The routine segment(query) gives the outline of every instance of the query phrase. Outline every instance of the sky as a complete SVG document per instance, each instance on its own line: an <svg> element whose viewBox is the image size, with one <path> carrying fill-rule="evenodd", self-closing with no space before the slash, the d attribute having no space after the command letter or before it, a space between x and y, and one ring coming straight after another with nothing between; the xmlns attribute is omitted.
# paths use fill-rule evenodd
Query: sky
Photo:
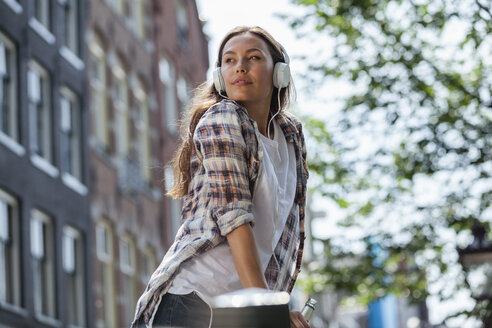
<svg viewBox="0 0 492 328"><path fill-rule="evenodd" d="M209 78L214 67L220 41L228 31L237 26L242 25L252 26L257 25L265 29L284 46L291 60L290 66L297 93L297 104L294 109L298 114L309 114L321 118L328 118L332 110L337 110L337 105L333 100L335 95L343 93L346 87L340 84L312 85L308 85L300 76L308 72L307 67L310 60L319 57L320 51L324 51L323 56L329 55L329 39L318 40L316 36L308 35L299 39L286 21L279 18L277 14L289 14L297 17L302 14L302 8L292 5L289 0L255 0L241 1L219 0L196 0L200 17L205 23L204 30L209 38L209 53L210 61ZM459 295L449 303L442 303L436 298L430 297L427 302L431 323L439 323L449 311L471 306L468 295ZM314 231L327 231L334 229L333 222L338 221L332 217L337 214L332 208L327 210L330 214L331 219L315 221ZM314 205L315 210L323 209L323 205ZM302 59L301 56L307 56L307 59ZM324 237L322 233L316 237Z"/></svg>

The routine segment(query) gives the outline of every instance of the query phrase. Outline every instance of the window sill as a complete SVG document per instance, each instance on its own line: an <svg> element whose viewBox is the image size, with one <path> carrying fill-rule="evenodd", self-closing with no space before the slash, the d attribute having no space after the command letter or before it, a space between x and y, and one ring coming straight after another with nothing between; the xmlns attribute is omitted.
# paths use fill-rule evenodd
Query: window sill
<svg viewBox="0 0 492 328"><path fill-rule="evenodd" d="M35 313L35 319L41 323L47 325L54 327L62 327L62 325L60 321L56 319L39 313Z"/></svg>
<svg viewBox="0 0 492 328"><path fill-rule="evenodd" d="M34 18L31 18L29 22L29 26L49 44L53 45L54 44L55 44L56 39L54 35L40 22Z"/></svg>
<svg viewBox="0 0 492 328"><path fill-rule="evenodd" d="M62 46L59 51L61 56L68 62L76 69L80 71L84 71L85 65L81 58L80 58L73 52L68 48L64 46Z"/></svg>
<svg viewBox="0 0 492 328"><path fill-rule="evenodd" d="M70 328L81 328L85 327L85 325L81 325L81 326L69 324L68 325L67 327Z"/></svg>
<svg viewBox="0 0 492 328"><path fill-rule="evenodd" d="M8 311L21 316L23 317L27 317L29 313L28 312L27 310L18 306L8 303L4 301L0 301L0 308Z"/></svg>
<svg viewBox="0 0 492 328"><path fill-rule="evenodd" d="M16 1L14 0L3 0L4 3L10 7L12 11L17 14L21 14L23 10L21 5Z"/></svg>
<svg viewBox="0 0 492 328"><path fill-rule="evenodd" d="M23 146L19 144L14 140L7 135L0 131L0 143L4 145L19 156L21 157L25 154L25 150Z"/></svg>
<svg viewBox="0 0 492 328"><path fill-rule="evenodd" d="M60 171L45 159L36 154L32 154L31 157L31 161L33 165L51 177L54 178L58 177Z"/></svg>
<svg viewBox="0 0 492 328"><path fill-rule="evenodd" d="M87 195L88 190L86 186L76 178L68 173L64 172L62 174L62 180L65 185L73 190L83 196Z"/></svg>

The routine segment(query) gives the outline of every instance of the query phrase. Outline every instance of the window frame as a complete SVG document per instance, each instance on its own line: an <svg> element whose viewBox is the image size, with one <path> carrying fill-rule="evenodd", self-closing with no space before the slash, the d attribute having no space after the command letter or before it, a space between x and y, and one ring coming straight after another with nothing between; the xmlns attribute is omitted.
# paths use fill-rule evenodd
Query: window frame
<svg viewBox="0 0 492 328"><path fill-rule="evenodd" d="M103 315L102 319L105 325L109 327L113 327L117 326L116 316L115 289L114 258L113 242L114 238L113 230L110 223L105 219L101 219L95 224L96 244L96 254L100 267L101 298L100 300L103 307L102 311ZM100 247L102 239L106 245L107 249L103 252ZM101 230L105 233L106 238L101 239Z"/></svg>
<svg viewBox="0 0 492 328"><path fill-rule="evenodd" d="M67 294L68 316L68 327L84 327L86 324L85 297L85 288L84 284L85 280L84 267L84 245L82 235L80 231L70 226L63 227L62 258L62 263L63 271L66 276L67 286ZM74 244L70 246L73 258L70 264L73 264L73 268L67 268L66 258L67 254L66 247L66 238L70 238Z"/></svg>
<svg viewBox="0 0 492 328"><path fill-rule="evenodd" d="M143 254L144 254L143 258L144 260L142 273L141 278L142 276L142 282L145 286L146 285L154 271L156 270L157 266L157 258L154 249L150 246L148 246L144 249Z"/></svg>
<svg viewBox="0 0 492 328"><path fill-rule="evenodd" d="M117 155L125 159L128 159L130 152L130 136L129 103L129 94L128 75L124 68L121 60L118 57L115 64L112 68L112 72L114 80L113 87L113 103L115 110L115 116L117 147Z"/></svg>
<svg viewBox="0 0 492 328"><path fill-rule="evenodd" d="M135 242L127 233L120 238L120 243L119 247L120 253L119 257L120 261L120 269L122 276L122 295L123 305L125 309L125 324L131 324L133 317L133 311L136 305L136 265ZM127 257L126 261L124 261L125 257ZM126 248L126 255L125 253Z"/></svg>
<svg viewBox="0 0 492 328"><path fill-rule="evenodd" d="M42 25L49 31L51 31L51 5L49 0L34 0L33 3L33 18ZM42 11L37 13L38 9L38 8ZM43 7L37 7L37 5L39 5Z"/></svg>
<svg viewBox="0 0 492 328"><path fill-rule="evenodd" d="M75 0L58 0L59 3L63 10L63 19L64 25L63 34L63 45L74 54L78 57L80 45L79 34L80 33L78 21L79 21L78 13L80 10L79 6L79 2Z"/></svg>
<svg viewBox="0 0 492 328"><path fill-rule="evenodd" d="M175 66L171 60L165 56L160 59L159 64L159 77L164 86L164 113L165 125L167 128L168 132L174 135L178 132L177 123L178 116L176 86L176 75Z"/></svg>
<svg viewBox="0 0 492 328"><path fill-rule="evenodd" d="M21 260L20 251L21 245L19 204L16 198L7 192L0 188L0 204L4 204L7 211L6 221L0 223L0 225L7 229L8 236L0 236L0 253L4 255L0 257L4 262L0 262L0 306L9 309L17 310L23 307L21 272ZM7 262L9 257L11 259L8 268L12 271L7 273ZM6 253L8 250L11 254L8 258ZM9 221L9 211L8 206L10 206L10 224ZM2 220L2 213L0 213L0 220ZM7 275L11 277L7 282ZM8 291L9 285L12 291ZM11 293L9 300L7 295Z"/></svg>
<svg viewBox="0 0 492 328"><path fill-rule="evenodd" d="M9 103L6 110L8 119L7 123L9 132L5 131L3 117L5 108L0 108L0 141L6 139L10 139L11 142L5 142L10 144L12 141L19 146L20 139L19 122L18 97L18 76L17 53L17 48L14 42L3 33L0 30L0 61L5 61L5 74L0 74L0 106L4 107L4 76L8 76L9 84ZM10 50L10 56L8 53Z"/></svg>
<svg viewBox="0 0 492 328"><path fill-rule="evenodd" d="M58 314L56 284L55 277L56 273L55 240L54 221L49 215L38 209L32 208L30 215L30 229L31 255L33 278L33 298L35 315L38 320L43 321L49 321L56 320ZM40 232L42 235L35 235Z"/></svg>
<svg viewBox="0 0 492 328"><path fill-rule="evenodd" d="M28 71L28 101L30 128L30 151L50 164L53 163L53 142L52 121L53 119L51 93L51 80L48 72L44 67L34 60L30 60ZM42 123L43 131L39 132L39 111L42 111ZM39 90L39 95L35 95L35 88Z"/></svg>
<svg viewBox="0 0 492 328"><path fill-rule="evenodd" d="M138 140L139 146L138 148L139 154L138 154L140 170L142 176L147 184L149 184L151 180L151 173L150 169L151 161L150 129L150 118L149 120L150 112L147 101L148 97L141 80L138 80L137 87L133 89L133 94L136 101L138 116L136 124L136 128L138 135Z"/></svg>
<svg viewBox="0 0 492 328"><path fill-rule="evenodd" d="M182 204L180 200L175 199L168 197L167 201L168 201L169 214L170 218L171 226L169 237L172 239L176 234L181 224L181 216ZM174 183L174 172L172 167L166 166L164 170L164 175L166 191L170 191Z"/></svg>
<svg viewBox="0 0 492 328"><path fill-rule="evenodd" d="M90 59L90 63L89 78L91 90L91 98L90 103L92 115L94 122L93 126L95 127L94 136L101 148L107 152L109 147L109 113L107 99L108 90L107 77L107 70L106 57L102 42L96 33L93 32L93 38L89 45ZM97 65L97 74L94 74L95 68Z"/></svg>
<svg viewBox="0 0 492 328"><path fill-rule="evenodd" d="M83 182L82 137L82 116L79 99L76 93L66 86L62 86L60 89L60 132L61 136L60 141L60 165L62 172L68 174L79 181ZM64 147L67 147L70 154L66 155ZM69 115L67 122L67 115ZM69 157L68 160L65 156Z"/></svg>
<svg viewBox="0 0 492 328"><path fill-rule="evenodd" d="M183 0L175 0L176 25L177 35L178 40L182 47L186 49L189 45L190 20L189 21L187 6Z"/></svg>

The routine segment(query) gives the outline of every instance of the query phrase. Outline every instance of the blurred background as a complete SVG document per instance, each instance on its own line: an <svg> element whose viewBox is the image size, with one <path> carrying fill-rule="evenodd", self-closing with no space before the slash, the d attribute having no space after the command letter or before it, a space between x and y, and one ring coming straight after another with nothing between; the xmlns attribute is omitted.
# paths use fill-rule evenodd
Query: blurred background
<svg viewBox="0 0 492 328"><path fill-rule="evenodd" d="M487 0L276 0L272 1L180 0L0 0L0 327L129 327L137 299L172 241L179 225L180 203L163 195L172 183L173 173L166 165L179 143L178 119L182 116L194 88L211 77L221 38L236 25L261 25L283 44L289 54L298 98L290 110L303 119L311 174L306 227L307 237L301 276L292 295L292 306L299 309L310 295L319 301L311 327L405 327L492 327L492 137L492 4Z"/></svg>

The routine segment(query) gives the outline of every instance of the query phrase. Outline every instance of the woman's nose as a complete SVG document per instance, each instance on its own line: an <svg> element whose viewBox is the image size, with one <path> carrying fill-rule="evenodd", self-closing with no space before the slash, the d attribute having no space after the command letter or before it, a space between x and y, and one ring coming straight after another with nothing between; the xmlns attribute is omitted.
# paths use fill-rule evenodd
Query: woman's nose
<svg viewBox="0 0 492 328"><path fill-rule="evenodd" d="M238 61L238 63L236 69L236 73L242 72L243 74L246 70L245 69L245 67L242 61Z"/></svg>

